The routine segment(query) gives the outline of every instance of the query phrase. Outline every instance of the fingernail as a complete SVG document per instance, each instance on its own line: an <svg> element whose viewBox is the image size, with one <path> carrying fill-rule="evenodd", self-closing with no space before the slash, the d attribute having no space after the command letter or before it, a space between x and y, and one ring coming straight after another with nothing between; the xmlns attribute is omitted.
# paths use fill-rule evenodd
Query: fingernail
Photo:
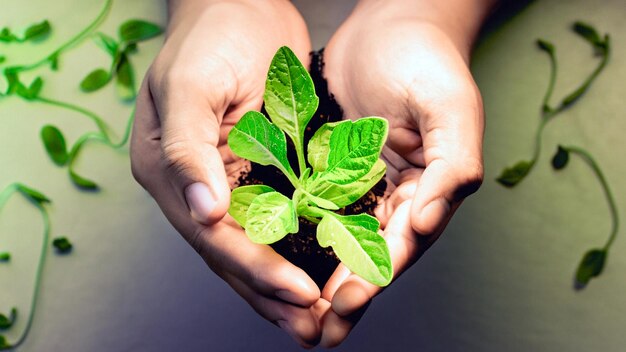
<svg viewBox="0 0 626 352"><path fill-rule="evenodd" d="M216 206L216 201L211 191L207 185L200 182L189 185L185 190L185 198L188 206L191 212L192 217L198 222L205 223Z"/></svg>

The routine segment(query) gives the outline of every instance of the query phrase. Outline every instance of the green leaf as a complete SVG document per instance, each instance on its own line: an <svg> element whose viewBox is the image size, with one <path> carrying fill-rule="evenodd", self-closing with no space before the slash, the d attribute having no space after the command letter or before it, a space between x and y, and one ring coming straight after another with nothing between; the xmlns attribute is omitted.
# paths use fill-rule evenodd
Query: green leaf
<svg viewBox="0 0 626 352"><path fill-rule="evenodd" d="M42 193L34 189L22 184L18 184L17 189L20 193L34 202L40 204L46 203L50 203L51 201L49 198Z"/></svg>
<svg viewBox="0 0 626 352"><path fill-rule="evenodd" d="M119 45L116 40L109 36L103 33L99 32L95 34L93 39L96 45L108 53L111 57L115 58L118 51Z"/></svg>
<svg viewBox="0 0 626 352"><path fill-rule="evenodd" d="M270 244L281 239L289 233L296 233L298 230L298 221L292 200L277 192L270 192L261 194L255 197L248 208L245 229L247 235L253 243Z"/></svg>
<svg viewBox="0 0 626 352"><path fill-rule="evenodd" d="M576 274L576 282L581 288L587 285L592 278L598 276L602 273L606 260L607 254L606 250L602 249L592 249L587 252L582 259L578 267Z"/></svg>
<svg viewBox="0 0 626 352"><path fill-rule="evenodd" d="M386 119L375 117L366 117L354 122L350 120L329 124L332 131L329 138L328 144L327 160L320 159L315 161L318 167L324 168L316 177L315 172L312 178L319 177L336 184L347 184L355 181L367 174L378 160L388 132L388 124ZM321 145L320 149L324 149L323 142L313 142L317 145ZM319 139L324 139L327 132L323 131Z"/></svg>
<svg viewBox="0 0 626 352"><path fill-rule="evenodd" d="M578 21L574 23L572 28L575 32L594 46L600 46L604 44L600 36L594 27L581 21Z"/></svg>
<svg viewBox="0 0 626 352"><path fill-rule="evenodd" d="M0 55L0 64L4 63L6 60L6 56L2 55Z"/></svg>
<svg viewBox="0 0 626 352"><path fill-rule="evenodd" d="M30 40L35 41L40 40L46 37L51 32L51 28L50 24L47 19L43 21L32 25L27 28L24 34L22 41Z"/></svg>
<svg viewBox="0 0 626 352"><path fill-rule="evenodd" d="M339 184L331 182L324 178L319 176L319 173L314 174L310 181L305 184L305 189L313 195L322 198L335 204L339 209L352 204L366 194L370 189L376 185L385 174L386 170L386 165L383 160L378 159L375 164L368 173L352 183L344 184ZM319 203L318 206L322 207ZM332 210L331 208L325 208Z"/></svg>
<svg viewBox="0 0 626 352"><path fill-rule="evenodd" d="M41 77L36 77L38 78L34 79L28 87L24 86L19 80L15 83L15 93L25 99L31 101L38 97L43 85L43 81Z"/></svg>
<svg viewBox="0 0 626 352"><path fill-rule="evenodd" d="M15 321L17 317L17 308L13 307L10 312L9 316L8 317L5 315L0 313L0 328L1 330L5 330L11 328L15 322Z"/></svg>
<svg viewBox="0 0 626 352"><path fill-rule="evenodd" d="M50 65L50 69L53 71L58 71L59 65L59 60L58 56L59 56L57 52L55 52L47 58L48 61Z"/></svg>
<svg viewBox="0 0 626 352"><path fill-rule="evenodd" d="M122 54L119 62L116 68L116 88L118 95L121 99L125 101L129 101L134 99L136 95L134 77L134 71L130 62L125 54Z"/></svg>
<svg viewBox="0 0 626 352"><path fill-rule="evenodd" d="M321 197L319 197L308 192L304 190L300 190L305 196L305 198L316 206L320 208L326 209L329 210L337 210L341 208L336 204L331 201L328 200Z"/></svg>
<svg viewBox="0 0 626 352"><path fill-rule="evenodd" d="M6 262L10 261L11 258L11 254L8 252L0 252L0 262Z"/></svg>
<svg viewBox="0 0 626 352"><path fill-rule="evenodd" d="M552 164L553 168L559 170L564 168L567 164L569 160L569 152L561 146L559 145L556 153L552 159Z"/></svg>
<svg viewBox="0 0 626 352"><path fill-rule="evenodd" d="M70 170L69 173L71 179L74 184L78 187L87 190L98 190L98 185L94 182L79 175L72 170Z"/></svg>
<svg viewBox="0 0 626 352"><path fill-rule="evenodd" d="M244 227L247 220L247 211L254 198L259 195L264 193L275 192L273 188L263 185L249 185L236 188L232 191L230 206L228 212L240 226Z"/></svg>
<svg viewBox="0 0 626 352"><path fill-rule="evenodd" d="M380 223L374 218L365 214L346 216L340 216L333 213L329 213L322 218L317 229L317 237L319 244L323 247L331 246L340 260L349 270L371 283L382 287L386 286L392 281L393 271L389 250L385 240L377 231Z"/></svg>
<svg viewBox="0 0 626 352"><path fill-rule="evenodd" d="M67 152L65 139L61 131L56 127L52 125L45 125L41 130L41 138L43 142L45 148L49 156L57 166L62 166L66 164L69 156Z"/></svg>
<svg viewBox="0 0 626 352"><path fill-rule="evenodd" d="M315 94L314 84L308 72L292 51L287 47L281 47L275 55L271 63L266 82L266 87L264 95L265 107L273 123L286 133L293 141L295 146L302 146L304 132L308 123L317 109L320 100Z"/></svg>
<svg viewBox="0 0 626 352"><path fill-rule="evenodd" d="M4 27L0 32L0 42L8 42L19 41L19 38L15 35L12 32L8 27Z"/></svg>
<svg viewBox="0 0 626 352"><path fill-rule="evenodd" d="M254 111L248 111L232 129L228 136L228 144L232 151L240 157L244 158L262 165L272 165L278 167L285 175L295 175L287 159L287 147L285 135L278 127L271 123L261 113Z"/></svg>
<svg viewBox="0 0 626 352"><path fill-rule="evenodd" d="M133 19L125 22L119 28L119 36L121 40L127 43L133 43L146 40L152 38L161 34L163 30L159 25L149 22L142 20Z"/></svg>
<svg viewBox="0 0 626 352"><path fill-rule="evenodd" d="M330 151L330 137L337 123L324 123L315 133L309 142L307 150L307 159L314 171L320 172L325 170L328 166L328 158Z"/></svg>
<svg viewBox="0 0 626 352"><path fill-rule="evenodd" d="M5 350L9 349L13 347L8 341L5 336L1 335L0 336L0 350Z"/></svg>
<svg viewBox="0 0 626 352"><path fill-rule="evenodd" d="M58 253L62 254L66 254L70 252L73 248L73 246L71 242L65 237L58 237L54 239L53 240L52 242L53 248L54 246Z"/></svg>
<svg viewBox="0 0 626 352"><path fill-rule="evenodd" d="M554 54L555 49L553 44L552 43L542 39L537 39L537 44L539 48L546 52L550 54Z"/></svg>
<svg viewBox="0 0 626 352"><path fill-rule="evenodd" d="M502 185L506 187L513 187L523 180L533 167L532 163L528 161L520 161L512 166L504 169L501 174L496 180L498 182Z"/></svg>
<svg viewBox="0 0 626 352"><path fill-rule="evenodd" d="M92 92L97 90L103 87L110 81L111 77L108 71L101 68L92 71L81 81L80 86L81 91L86 92Z"/></svg>

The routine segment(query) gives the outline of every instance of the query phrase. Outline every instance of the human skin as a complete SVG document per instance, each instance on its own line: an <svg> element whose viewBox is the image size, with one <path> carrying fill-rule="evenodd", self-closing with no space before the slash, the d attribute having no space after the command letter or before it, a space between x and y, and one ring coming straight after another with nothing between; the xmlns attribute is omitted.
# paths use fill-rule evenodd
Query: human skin
<svg viewBox="0 0 626 352"><path fill-rule="evenodd" d="M464 198L477 190L483 179L482 144L484 117L481 97L469 70L469 60L473 43L482 23L493 5L491 0L441 0L437 1L415 0L361 0L351 14L334 35L325 50L325 73L329 87L348 119L374 115L387 117L390 126L389 137L381 155L387 164L388 197L375 211L389 247L396 279L417 260L439 236ZM383 289L369 283L340 265L322 291L322 298L333 303L323 318L323 334L321 344L327 347L336 346L344 340L371 300Z"/></svg>
<svg viewBox="0 0 626 352"><path fill-rule="evenodd" d="M283 0L254 1L250 0L183 0L169 2L169 21L164 45L145 77L137 99L136 117L131 142L131 162L133 174L138 181L154 198L168 219L201 256L213 271L223 279L263 317L281 327L303 346L317 344L321 335L318 310L329 307L329 302L321 301L319 289L305 272L287 261L267 246L252 243L237 223L226 213L230 202L229 182L235 181L245 162L233 155L227 145L227 135L231 128L246 111L261 109L266 74L273 55L280 46L288 45L307 65L310 42L305 23L291 3Z"/></svg>
<svg viewBox="0 0 626 352"><path fill-rule="evenodd" d="M269 246L253 244L227 212L230 196L229 183L233 183L246 162L233 155L226 143L228 132L247 110L260 110L267 68L273 55L280 46L288 45L307 66L310 42L306 26L295 8L286 0L170 0L169 5L169 22L164 46L147 73L137 99L136 119L131 140L131 156L133 175L154 198L168 219L202 257L212 270L222 278L264 318L279 325L304 347L311 347L319 343L327 347L336 346L346 338L369 302L381 289L359 278L340 265L321 293L309 276L274 252ZM394 191L375 211L390 249L396 277L413 264L438 237L462 200L477 189L482 179L482 149L483 115L481 99L468 68L471 47L477 32L492 2L488 0L362 0L330 41L325 51L325 72L330 88L349 118L373 115L388 117L390 125L389 138L382 155L388 166L388 181Z"/></svg>

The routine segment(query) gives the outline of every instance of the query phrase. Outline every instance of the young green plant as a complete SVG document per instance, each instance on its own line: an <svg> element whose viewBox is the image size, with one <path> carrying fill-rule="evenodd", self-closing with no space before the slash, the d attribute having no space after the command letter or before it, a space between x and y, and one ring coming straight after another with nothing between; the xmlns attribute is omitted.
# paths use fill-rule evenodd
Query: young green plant
<svg viewBox="0 0 626 352"><path fill-rule="evenodd" d="M588 24L578 21L571 27L573 31L589 43L592 47L595 55L601 58L600 62L587 78L575 89L563 98L559 104L555 107L550 106L550 101L556 83L557 71L556 49L552 43L542 39L537 39L537 45L539 49L547 53L550 59L550 73L549 82L542 103L540 123L535 133L534 150L531 160L521 160L511 166L504 168L501 173L495 180L505 187L514 187L524 179L530 172L536 164L539 158L541 150L543 132L548 122L552 121L556 116L564 111L578 100L589 88L593 82L605 68L609 58L610 50L610 39L608 33L601 37L595 28Z"/></svg>
<svg viewBox="0 0 626 352"><path fill-rule="evenodd" d="M599 165L590 153L585 149L575 146L563 146L559 145L555 154L552 159L552 165L555 170L560 170L566 167L572 154L581 158L592 170L601 185L607 201L611 215L612 225L608 239L603 247L590 249L585 253L578 266L575 277L575 283L577 288L581 289L585 287L592 278L599 276L602 272L607 259L609 250L613 243L618 233L619 225L619 214L615 200L606 178Z"/></svg>
<svg viewBox="0 0 626 352"><path fill-rule="evenodd" d="M290 198L265 185L250 185L233 189L229 213L244 229L250 240L256 243L269 244L279 241L287 235L298 233L299 217L317 224L317 240L322 247L332 247L337 256L349 270L375 285L386 286L392 281L393 271L389 251L385 240L378 232L380 224L376 218L367 214L351 215L341 215L337 211L355 202L370 190L385 175L386 165L379 157L387 136L388 126L386 119L378 117L370 117L325 124L318 129L308 144L308 153L305 158L304 133L307 125L316 111L319 102L312 79L302 64L289 48L283 47L278 50L271 63L267 77L264 97L265 107L271 122L261 112L248 111L233 128L228 137L228 144L236 155L262 165L273 165L283 173L295 189ZM297 156L299 174L295 173L287 158L287 142L285 134L292 140Z"/></svg>

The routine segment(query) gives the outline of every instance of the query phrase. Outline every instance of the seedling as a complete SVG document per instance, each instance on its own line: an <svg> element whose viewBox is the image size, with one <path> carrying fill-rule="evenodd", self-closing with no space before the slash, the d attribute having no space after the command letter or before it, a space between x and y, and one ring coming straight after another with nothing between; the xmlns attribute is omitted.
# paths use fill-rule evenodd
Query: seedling
<svg viewBox="0 0 626 352"><path fill-rule="evenodd" d="M386 165L379 157L387 136L388 126L386 119L378 117L368 117L353 121L349 120L321 125L308 144L308 153L305 161L304 132L308 123L317 109L319 102L312 79L302 64L289 48L283 47L278 50L271 63L267 78L264 97L265 107L271 122L262 114L256 111L246 112L228 135L228 144L235 154L258 164L275 166L283 173L295 189L290 198L265 185L250 185L233 189L229 213L243 228L251 241L262 244L270 244L278 241L289 234L297 234L300 217L318 225L316 238L322 247L331 247L337 256L349 270L375 285L386 286L391 282L393 271L389 251L385 240L378 232L380 224L377 219L367 214L340 215L341 209L355 202L370 190L385 175ZM299 176L295 173L287 158L287 142L285 134L291 139L297 155Z"/></svg>
<svg viewBox="0 0 626 352"><path fill-rule="evenodd" d="M548 55L550 60L550 75L548 85L542 102L540 123L536 131L535 136L533 156L530 160L521 160L509 167L504 168L501 173L495 180L502 185L510 188L515 186L519 183L529 174L536 164L539 158L541 150L543 132L548 122L552 121L557 115L563 112L579 100L590 87L593 82L605 68L609 58L610 50L610 38L608 34L601 36L593 26L582 22L578 21L572 25L572 30L590 44L595 56L600 56L600 61L596 67L586 79L575 89L563 98L559 104L555 107L551 106L550 103L557 77L557 68L556 49L554 44L542 39L537 39L537 47Z"/></svg>

